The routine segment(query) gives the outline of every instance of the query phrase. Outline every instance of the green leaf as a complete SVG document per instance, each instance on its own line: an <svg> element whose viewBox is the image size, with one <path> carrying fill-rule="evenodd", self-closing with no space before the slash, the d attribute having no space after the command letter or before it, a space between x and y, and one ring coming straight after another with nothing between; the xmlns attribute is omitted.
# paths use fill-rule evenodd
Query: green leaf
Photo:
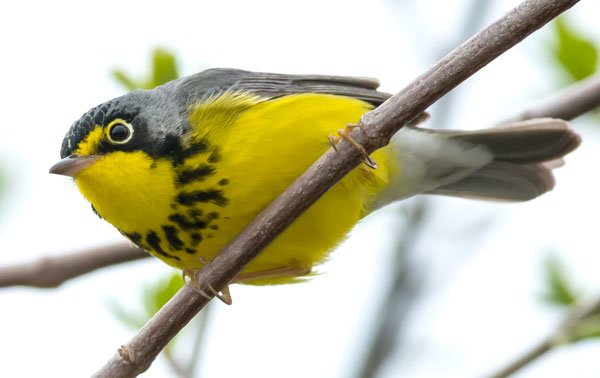
<svg viewBox="0 0 600 378"><path fill-rule="evenodd" d="M144 307L147 319L148 320L166 304L184 284L180 271L177 271L145 288L143 293ZM174 338L165 348L163 352L169 355L175 340Z"/></svg>
<svg viewBox="0 0 600 378"><path fill-rule="evenodd" d="M137 89L151 89L178 78L179 77L177 60L173 53L161 48L157 48L152 52L151 65L151 72L143 79L135 79L123 71L118 69L112 71L113 78L127 90L129 91Z"/></svg>
<svg viewBox="0 0 600 378"><path fill-rule="evenodd" d="M567 21L566 17L562 16L553 21L554 30L557 40L553 50L553 56L555 60L561 68L569 77L570 81L578 81L592 75L596 71L598 60L598 50L590 38L585 37L572 27Z"/></svg>
<svg viewBox="0 0 600 378"><path fill-rule="evenodd" d="M165 303L169 301L174 294L183 286L183 280L181 275L178 271L174 273L145 288L143 295L144 299L144 308L148 319L154 315Z"/></svg>
<svg viewBox="0 0 600 378"><path fill-rule="evenodd" d="M579 298L579 293L575 290L571 281L566 273L563 265L557 257L553 254L548 256L545 262L545 266L546 292L543 296L544 300L552 304L565 307L569 307L576 303Z"/></svg>
<svg viewBox="0 0 600 378"><path fill-rule="evenodd" d="M161 85L178 78L179 76L176 59L173 54L163 49L156 48L153 53L152 81L151 85L154 87Z"/></svg>

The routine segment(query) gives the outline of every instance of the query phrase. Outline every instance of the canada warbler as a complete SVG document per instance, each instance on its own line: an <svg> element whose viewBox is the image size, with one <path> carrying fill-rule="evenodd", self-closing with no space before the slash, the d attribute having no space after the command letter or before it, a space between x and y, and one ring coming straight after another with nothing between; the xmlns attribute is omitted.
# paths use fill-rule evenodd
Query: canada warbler
<svg viewBox="0 0 600 378"><path fill-rule="evenodd" d="M114 226L132 242L172 266L183 269L199 269L239 233L254 217L329 148L328 136L347 125L359 121L361 115L384 102L390 95L377 91L378 81L366 78L258 73L229 69L212 69L148 90L137 90L91 109L72 125L62 142L61 159L49 172L72 176L82 194L90 201L95 212ZM491 200L522 201L534 198L553 188L552 163L578 147L580 139L563 120L538 119L480 131L443 131L407 126L397 133L391 144L370 155L379 164L376 170L361 164L335 185L249 264L234 281L255 284L286 283L308 274L313 266L321 262L359 220L384 205L420 193L429 193Z"/></svg>

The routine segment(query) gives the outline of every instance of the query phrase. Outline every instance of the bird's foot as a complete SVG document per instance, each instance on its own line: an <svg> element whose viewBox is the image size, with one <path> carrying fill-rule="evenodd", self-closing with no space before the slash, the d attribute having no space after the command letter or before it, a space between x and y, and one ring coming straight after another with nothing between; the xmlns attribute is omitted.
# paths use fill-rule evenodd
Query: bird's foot
<svg viewBox="0 0 600 378"><path fill-rule="evenodd" d="M219 300L228 305L232 305L232 298L229 290L229 286L224 287L220 293L210 284L207 285L207 288L210 294L205 291L201 286L197 278L198 269L184 269L182 272L182 276L184 281L186 285L190 287L197 292L197 293L210 300L214 297L218 298Z"/></svg>
<svg viewBox="0 0 600 378"><path fill-rule="evenodd" d="M338 130L337 136L329 135L329 142L333 149L337 151L336 145L340 139L344 139L350 143L362 156L362 162L369 167L373 169L377 169L377 163L371 158L367 152L364 147L354 140L349 134L353 129L358 128L362 129L365 127L361 124L348 124L342 129Z"/></svg>

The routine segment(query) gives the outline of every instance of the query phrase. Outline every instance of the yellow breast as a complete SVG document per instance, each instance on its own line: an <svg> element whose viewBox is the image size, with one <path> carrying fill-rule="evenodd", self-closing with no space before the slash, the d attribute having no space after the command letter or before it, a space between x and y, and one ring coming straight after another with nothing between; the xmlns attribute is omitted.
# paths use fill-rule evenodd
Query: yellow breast
<svg viewBox="0 0 600 378"><path fill-rule="evenodd" d="M298 94L265 101L255 96L237 93L228 93L218 98L211 98L189 110L189 121L194 130L182 138L184 148L180 160L153 159L143 152L115 152L105 156L75 177L78 187L100 215L136 243L171 265L180 268L199 268L234 237L267 205L329 148L327 136L334 134L348 123L356 123L371 106L363 101L339 96L315 94ZM380 166L375 171L362 165L338 183L282 234L256 259L245 268L245 273L291 266L309 268L325 259L327 254L368 211L374 196L387 185L389 172L398 168L391 166L384 148L372 155ZM259 283L277 282L268 280Z"/></svg>

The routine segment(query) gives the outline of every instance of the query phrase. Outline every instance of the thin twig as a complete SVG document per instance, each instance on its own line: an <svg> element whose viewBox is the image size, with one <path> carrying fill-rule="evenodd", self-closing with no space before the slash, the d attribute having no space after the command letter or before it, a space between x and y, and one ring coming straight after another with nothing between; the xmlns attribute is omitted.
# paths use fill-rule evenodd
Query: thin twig
<svg viewBox="0 0 600 378"><path fill-rule="evenodd" d="M363 116L361 121L365 128L352 131L350 136L370 153L388 143L393 134L405 124L419 115L430 105L488 63L561 13L575 4L578 0L527 0L477 35L452 52L433 67L379 107ZM337 151L329 150L253 221L202 270L197 274L197 280L206 292L210 292L210 287L221 290L267 245L332 186L361 162L361 154L346 141L340 141ZM145 371L164 347L207 303L208 299L186 286L181 289L154 317L96 373L94 377L133 377Z"/></svg>
<svg viewBox="0 0 600 378"><path fill-rule="evenodd" d="M127 243L121 243L116 245L100 247L64 255L42 257L35 261L0 268L0 288L11 286L29 286L41 288L54 288L70 279L104 267L144 258L150 255L142 250Z"/></svg>
<svg viewBox="0 0 600 378"><path fill-rule="evenodd" d="M591 317L600 315L600 297L596 301L576 307L565 320L556 330L552 335L539 343L522 355L499 371L491 375L490 378L504 378L510 376L519 370L533 362L537 359L555 348L578 340L580 335L578 335L578 328L583 322Z"/></svg>
<svg viewBox="0 0 600 378"><path fill-rule="evenodd" d="M503 122L507 123L541 117L547 117L560 118L566 120L571 120L600 106L600 75L596 75L575 84L559 92L552 97L524 111L518 115Z"/></svg>

